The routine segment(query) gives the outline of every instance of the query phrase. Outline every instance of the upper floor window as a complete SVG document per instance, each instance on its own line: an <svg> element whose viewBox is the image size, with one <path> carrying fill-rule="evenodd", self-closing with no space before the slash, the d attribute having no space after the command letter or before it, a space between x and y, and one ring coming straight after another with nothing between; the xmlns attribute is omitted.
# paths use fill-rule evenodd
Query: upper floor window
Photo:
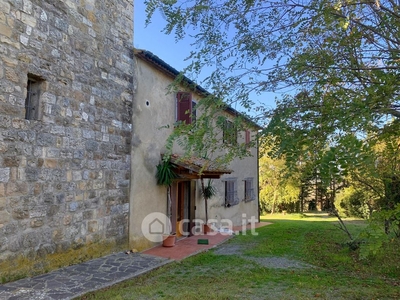
<svg viewBox="0 0 400 300"><path fill-rule="evenodd" d="M40 90L43 80L39 79L36 77L28 75L27 88L27 95L25 101L25 119L30 120L38 120L40 117L40 96L41 90Z"/></svg>
<svg viewBox="0 0 400 300"><path fill-rule="evenodd" d="M234 145L238 144L237 143L237 129L234 123L228 120L225 120L223 131L223 142L227 144Z"/></svg>
<svg viewBox="0 0 400 300"><path fill-rule="evenodd" d="M190 124L195 121L196 116L196 112L195 108L196 104L193 100L192 98L192 94L187 92L178 92L177 95L177 121L182 121L183 123Z"/></svg>
<svg viewBox="0 0 400 300"><path fill-rule="evenodd" d="M251 136L251 134L249 130L245 130L245 143L247 150L250 146Z"/></svg>
<svg viewBox="0 0 400 300"><path fill-rule="evenodd" d="M255 200L255 196L253 182L253 178L245 178L244 181L244 201L250 201Z"/></svg>

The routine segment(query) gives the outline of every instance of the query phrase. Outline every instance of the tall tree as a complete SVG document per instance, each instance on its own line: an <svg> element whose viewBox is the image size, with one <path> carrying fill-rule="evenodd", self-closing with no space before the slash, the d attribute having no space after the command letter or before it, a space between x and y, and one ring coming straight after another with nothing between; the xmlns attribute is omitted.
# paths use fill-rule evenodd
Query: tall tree
<svg viewBox="0 0 400 300"><path fill-rule="evenodd" d="M220 99L232 99L248 109L256 107L258 120L267 121L265 133L279 137L274 140L279 152L287 154L288 162L294 164L306 153L312 151L319 160L323 158L327 144L349 150L340 152L343 160L351 161L359 149L352 144L355 140L369 136L368 144L382 135L397 135L399 128L400 107L399 98L400 7L398 1L390 0L236 0L147 0L148 21L155 11L161 11L166 20L165 33L174 33L177 39L181 38L188 32L193 33L195 41L186 72L196 74L205 66L214 65L216 70L207 78L206 87ZM251 97L256 93L279 90L283 93L273 109L262 105L257 106Z"/></svg>
<svg viewBox="0 0 400 300"><path fill-rule="evenodd" d="M287 174L285 164L286 164L284 156L279 158L271 157L271 151L267 148L263 147L261 151L262 154L259 161L260 175L260 203L261 209L264 213L269 212L273 213L282 210L288 210L288 207L294 207L296 202L298 204L301 196L301 186L300 173L293 174Z"/></svg>

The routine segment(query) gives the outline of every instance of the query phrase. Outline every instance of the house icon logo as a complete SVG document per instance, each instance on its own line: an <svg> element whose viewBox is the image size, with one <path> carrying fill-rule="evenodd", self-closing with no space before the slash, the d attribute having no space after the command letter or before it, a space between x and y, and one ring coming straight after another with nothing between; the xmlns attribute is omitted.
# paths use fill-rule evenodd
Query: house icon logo
<svg viewBox="0 0 400 300"><path fill-rule="evenodd" d="M165 225L162 221L157 218L156 219L152 221L149 225L149 233L152 234L164 234L165 232Z"/></svg>
<svg viewBox="0 0 400 300"><path fill-rule="evenodd" d="M143 234L145 238L152 242L163 242L163 234L169 232L171 228L171 223L169 219L164 213L155 212L147 215L143 220L141 225L141 229Z"/></svg>

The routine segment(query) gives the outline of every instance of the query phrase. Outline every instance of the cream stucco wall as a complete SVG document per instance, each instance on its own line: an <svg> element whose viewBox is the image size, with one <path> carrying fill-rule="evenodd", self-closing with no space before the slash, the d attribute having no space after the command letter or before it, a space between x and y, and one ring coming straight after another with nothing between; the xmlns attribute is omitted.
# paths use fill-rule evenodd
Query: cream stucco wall
<svg viewBox="0 0 400 300"><path fill-rule="evenodd" d="M160 159L160 153L164 152L164 147L167 136L171 133L171 129L163 128L165 125L172 124L175 113L174 102L174 95L170 94L166 95L166 87L172 81L161 73L139 59L136 59L136 73L137 83L136 92L134 98L132 151L131 154L131 167L132 173L130 187L130 222L129 226L130 246L140 250L147 248L153 245L150 241L143 237L141 226L143 219L149 214L153 212L160 212L165 214L167 209L167 192L165 187L157 185L155 176L156 170L156 166Z"/></svg>
<svg viewBox="0 0 400 300"><path fill-rule="evenodd" d="M175 93L168 93L167 88L173 79L140 58L136 58L136 74L137 86L134 98L132 151L131 156L131 167L132 173L130 187L130 222L129 226L130 246L139 250L150 248L153 244L144 237L141 228L143 219L149 214L155 212L167 213L167 193L166 188L156 184L156 166L160 160L160 155L165 152L164 146L167 138L171 133L176 114ZM218 191L218 195L209 200L209 219L230 219L236 225L242 225L242 214L245 214L247 219L253 216L258 219L258 184L257 149L251 149L253 157L248 157L242 160L235 160L229 166L234 172L219 179L214 179L213 183ZM238 194L240 204L227 208L224 205L224 183L223 179L229 177L236 177ZM201 196L200 180L197 180L195 206L196 204L195 218L205 219L204 201ZM244 184L243 179L252 176L256 200L249 202L244 202ZM244 141L244 135L239 133L238 137ZM194 101L199 101L198 96L193 95Z"/></svg>
<svg viewBox="0 0 400 300"><path fill-rule="evenodd" d="M221 222L222 219L227 219L235 226L242 225L242 222L248 223L250 218L253 216L258 220L258 162L257 157L258 153L256 148L249 149L251 155L245 158L233 160L227 168L234 171L230 174L225 174L219 179L213 179L213 184L217 189L217 195L208 201L208 218L217 220L216 227L222 226L226 226L228 222ZM239 204L229 207L225 207L225 180L235 178L237 186L237 195L240 201ZM205 205L200 193L201 187L198 180L197 187L196 207L196 217L205 220ZM247 202L243 201L245 192L244 179L247 178L253 178L253 184L255 199L252 201ZM238 143L245 143L244 132L238 132ZM255 138L255 133L254 131L251 138ZM222 134L219 139L222 141Z"/></svg>

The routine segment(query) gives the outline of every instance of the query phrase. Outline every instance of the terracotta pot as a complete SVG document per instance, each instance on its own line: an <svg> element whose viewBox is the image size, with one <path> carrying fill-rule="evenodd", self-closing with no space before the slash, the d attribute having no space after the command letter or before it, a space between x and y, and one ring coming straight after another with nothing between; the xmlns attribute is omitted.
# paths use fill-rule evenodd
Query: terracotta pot
<svg viewBox="0 0 400 300"><path fill-rule="evenodd" d="M169 234L171 235L163 235L163 246L166 247L171 247L175 246L176 240L176 236L173 234Z"/></svg>
<svg viewBox="0 0 400 300"><path fill-rule="evenodd" d="M206 234L212 232L212 228L207 224L203 224L203 233Z"/></svg>

